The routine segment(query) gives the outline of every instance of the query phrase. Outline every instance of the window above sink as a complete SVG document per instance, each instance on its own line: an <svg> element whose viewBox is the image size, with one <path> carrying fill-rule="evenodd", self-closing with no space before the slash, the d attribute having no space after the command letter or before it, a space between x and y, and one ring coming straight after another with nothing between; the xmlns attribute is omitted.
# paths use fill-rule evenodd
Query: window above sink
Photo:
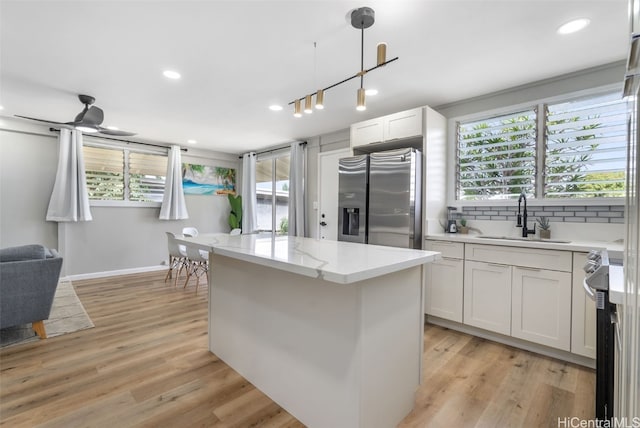
<svg viewBox="0 0 640 428"><path fill-rule="evenodd" d="M541 204L584 205L595 203L606 205L623 204L626 157L626 104L620 99L619 88L608 88L588 95L572 96L552 99L454 119L455 125L455 177L452 177L455 190L454 205L509 205L523 190L532 205L537 202Z"/></svg>

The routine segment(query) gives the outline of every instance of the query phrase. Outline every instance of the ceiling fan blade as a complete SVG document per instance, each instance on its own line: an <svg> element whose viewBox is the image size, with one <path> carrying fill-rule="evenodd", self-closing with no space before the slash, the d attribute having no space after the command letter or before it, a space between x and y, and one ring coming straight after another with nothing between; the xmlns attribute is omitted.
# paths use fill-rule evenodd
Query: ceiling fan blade
<svg viewBox="0 0 640 428"><path fill-rule="evenodd" d="M118 130L113 130L106 128L101 127L97 127L99 133L107 135L116 136L133 136L137 134L135 133L130 132L126 131Z"/></svg>
<svg viewBox="0 0 640 428"><path fill-rule="evenodd" d="M99 125L103 122L104 116L103 110L95 106L90 107L86 106L75 118L73 122L67 122L67 124L72 125L78 125L82 124L93 125Z"/></svg>
<svg viewBox="0 0 640 428"><path fill-rule="evenodd" d="M68 124L74 124L81 123L83 119L89 108L86 104L85 106L81 112L77 114L73 122L68 122Z"/></svg>
<svg viewBox="0 0 640 428"><path fill-rule="evenodd" d="M83 124L100 125L104 119L104 115L103 110L95 106L91 106L85 114L81 121Z"/></svg>
<svg viewBox="0 0 640 428"><path fill-rule="evenodd" d="M24 116L19 115L15 115L15 117L17 117L30 120L46 123L57 125L68 125L67 123L63 123L54 121L41 119Z"/></svg>

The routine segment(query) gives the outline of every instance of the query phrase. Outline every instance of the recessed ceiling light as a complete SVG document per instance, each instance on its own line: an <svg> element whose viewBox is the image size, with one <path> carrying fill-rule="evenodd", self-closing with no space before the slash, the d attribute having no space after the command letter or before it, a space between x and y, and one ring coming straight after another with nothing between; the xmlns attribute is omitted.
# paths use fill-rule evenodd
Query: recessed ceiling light
<svg viewBox="0 0 640 428"><path fill-rule="evenodd" d="M164 76L170 79L176 80L181 78L181 76L178 72L170 70L165 70L163 73Z"/></svg>
<svg viewBox="0 0 640 428"><path fill-rule="evenodd" d="M190 139L186 141L188 142L186 143L192 144L196 144L197 142L196 140Z"/></svg>
<svg viewBox="0 0 640 428"><path fill-rule="evenodd" d="M576 19L568 22L564 24L557 29L557 34L569 34L574 33L583 29L590 23L590 20L586 18L579 18L581 19Z"/></svg>
<svg viewBox="0 0 640 428"><path fill-rule="evenodd" d="M114 126L107 126L106 128L110 130L119 130L119 128Z"/></svg>
<svg viewBox="0 0 640 428"><path fill-rule="evenodd" d="M1 104L0 106L0 110L4 110L4 108Z"/></svg>
<svg viewBox="0 0 640 428"><path fill-rule="evenodd" d="M369 96L374 96L378 94L378 90L376 89L366 89L365 92L366 95Z"/></svg>
<svg viewBox="0 0 640 428"><path fill-rule="evenodd" d="M280 111L284 108L280 105L274 105L276 104L269 106L269 109L273 111Z"/></svg>

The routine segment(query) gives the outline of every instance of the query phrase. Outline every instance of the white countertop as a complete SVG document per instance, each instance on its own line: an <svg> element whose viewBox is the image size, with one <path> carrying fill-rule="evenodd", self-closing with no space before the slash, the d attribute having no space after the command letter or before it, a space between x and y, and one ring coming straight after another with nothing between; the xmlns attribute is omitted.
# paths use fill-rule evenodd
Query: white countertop
<svg viewBox="0 0 640 428"><path fill-rule="evenodd" d="M217 254L298 274L341 284L349 284L431 262L440 258L440 253L436 252L334 241L299 237L260 235L201 234L197 237L177 238L180 244L188 245Z"/></svg>
<svg viewBox="0 0 640 428"><path fill-rule="evenodd" d="M572 240L567 243L555 242L537 239L522 240L514 239L499 239L481 238L482 235L474 234L465 234L455 233L453 234L443 233L441 234L433 234L426 236L426 239L479 244L498 245L505 246L535 248L581 252L587 252L594 249L606 249L611 252L622 252L624 248L623 242L615 241L610 242L600 241L591 241L583 239L577 240Z"/></svg>

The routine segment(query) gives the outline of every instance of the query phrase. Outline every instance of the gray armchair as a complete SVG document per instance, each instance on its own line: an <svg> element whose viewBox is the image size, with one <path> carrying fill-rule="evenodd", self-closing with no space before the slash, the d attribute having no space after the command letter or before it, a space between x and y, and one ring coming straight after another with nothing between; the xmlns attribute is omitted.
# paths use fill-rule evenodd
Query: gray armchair
<svg viewBox="0 0 640 428"><path fill-rule="evenodd" d="M50 250L41 245L27 245L0 249L0 328L32 323L33 329L41 339L46 338L46 333L43 321L49 317L53 300L59 279L62 263L62 259L55 250Z"/></svg>

